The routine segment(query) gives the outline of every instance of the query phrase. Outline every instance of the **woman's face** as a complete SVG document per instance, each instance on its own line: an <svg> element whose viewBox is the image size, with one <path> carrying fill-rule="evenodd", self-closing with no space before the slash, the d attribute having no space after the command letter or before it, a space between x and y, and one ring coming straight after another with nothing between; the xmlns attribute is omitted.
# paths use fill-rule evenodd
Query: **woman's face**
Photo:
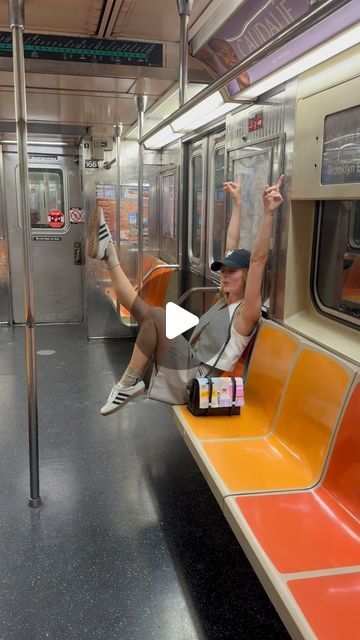
<svg viewBox="0 0 360 640"><path fill-rule="evenodd" d="M235 300L242 298L244 294L245 287L245 283L244 274L242 269L230 269L223 266L221 269L221 283L223 291L231 296Z"/></svg>

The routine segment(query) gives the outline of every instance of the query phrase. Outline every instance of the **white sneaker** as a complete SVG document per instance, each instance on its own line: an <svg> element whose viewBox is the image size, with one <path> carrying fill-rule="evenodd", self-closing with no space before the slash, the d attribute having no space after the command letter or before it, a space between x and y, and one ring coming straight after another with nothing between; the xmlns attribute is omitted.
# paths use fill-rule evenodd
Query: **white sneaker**
<svg viewBox="0 0 360 640"><path fill-rule="evenodd" d="M101 410L101 414L105 416L113 413L117 411L123 407L128 401L141 394L145 391L145 385L143 380L138 380L135 384L130 387L122 387L118 382L113 386L106 403Z"/></svg>
<svg viewBox="0 0 360 640"><path fill-rule="evenodd" d="M111 239L111 235L108 227L105 221L102 208L97 206L91 213L89 217L87 229L87 253L90 258L101 260L106 260L106 250Z"/></svg>

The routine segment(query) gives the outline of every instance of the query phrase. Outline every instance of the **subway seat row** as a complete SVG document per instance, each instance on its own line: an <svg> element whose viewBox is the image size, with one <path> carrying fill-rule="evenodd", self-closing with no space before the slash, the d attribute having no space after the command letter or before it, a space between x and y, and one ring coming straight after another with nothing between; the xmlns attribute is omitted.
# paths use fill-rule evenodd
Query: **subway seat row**
<svg viewBox="0 0 360 640"><path fill-rule="evenodd" d="M310 640L355 640L360 626L360 374L357 368L304 339L269 321L262 321L251 357L245 388L245 404L241 416L223 417L194 417L185 406L174 406L173 413L177 426L221 507L238 540L292 637Z"/></svg>

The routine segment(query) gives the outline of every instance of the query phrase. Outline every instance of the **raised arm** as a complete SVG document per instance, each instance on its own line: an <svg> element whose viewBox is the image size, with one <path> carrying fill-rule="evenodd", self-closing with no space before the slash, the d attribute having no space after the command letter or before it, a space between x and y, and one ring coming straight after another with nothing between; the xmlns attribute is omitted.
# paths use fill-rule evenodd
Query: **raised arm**
<svg viewBox="0 0 360 640"><path fill-rule="evenodd" d="M261 296L261 289L263 276L269 252L273 217L283 199L279 191L283 183L284 176L281 176L275 185L265 187L263 195L263 216L252 252L245 290L244 303L241 308L234 321L234 327L237 332L242 335L248 335L251 331L259 317L262 303Z"/></svg>
<svg viewBox="0 0 360 640"><path fill-rule="evenodd" d="M223 187L225 192L230 194L232 201L232 213L227 232L226 241L225 254L230 250L239 248L240 240L240 233L241 211L242 208L241 189L240 183L234 182L225 182Z"/></svg>

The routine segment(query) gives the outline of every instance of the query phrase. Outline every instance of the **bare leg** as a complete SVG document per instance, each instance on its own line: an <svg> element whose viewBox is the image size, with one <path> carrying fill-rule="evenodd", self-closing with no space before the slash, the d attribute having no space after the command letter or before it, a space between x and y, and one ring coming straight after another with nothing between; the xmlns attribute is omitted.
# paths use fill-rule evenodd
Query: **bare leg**
<svg viewBox="0 0 360 640"><path fill-rule="evenodd" d="M119 382L114 385L109 395L107 402L101 410L102 415L108 415L120 409L125 403L146 390L142 379L144 370L154 355L157 364L161 362L169 346L169 341L165 336L165 310L158 308L153 308L141 299L120 266L117 254L108 228L105 222L102 210L99 206L91 213L88 224L88 253L89 257L99 260L105 261L117 299L133 315L140 325L140 329L130 362Z"/></svg>
<svg viewBox="0 0 360 640"><path fill-rule="evenodd" d="M140 297L134 288L121 267L118 263L115 267L109 267L109 274L111 278L112 285L119 303L125 307L134 317L139 324L140 324L151 307L144 301Z"/></svg>
<svg viewBox="0 0 360 640"><path fill-rule="evenodd" d="M113 244L110 233L105 221L101 207L98 207L91 212L88 223L88 246L87 248L89 257L100 260L105 261L108 268L114 290L118 301L122 305L131 313L140 324L150 307L150 306L141 299L130 282L120 265L114 244Z"/></svg>
<svg viewBox="0 0 360 640"><path fill-rule="evenodd" d="M129 364L130 368L136 371L143 372L154 355L157 367L162 363L170 345L170 340L166 338L165 313L164 308L150 307L143 320L141 326L133 351Z"/></svg>

